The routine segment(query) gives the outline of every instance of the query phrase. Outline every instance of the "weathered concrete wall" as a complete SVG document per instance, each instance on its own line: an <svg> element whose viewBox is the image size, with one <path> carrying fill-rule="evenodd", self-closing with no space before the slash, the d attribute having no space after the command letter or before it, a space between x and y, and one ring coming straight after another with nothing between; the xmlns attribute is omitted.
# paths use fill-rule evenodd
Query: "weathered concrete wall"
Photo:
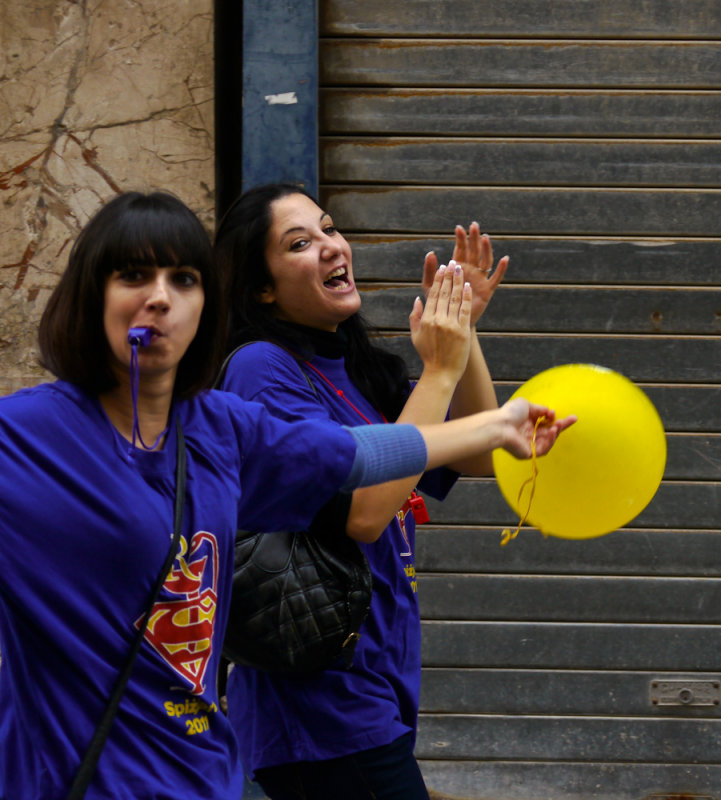
<svg viewBox="0 0 721 800"><path fill-rule="evenodd" d="M121 190L162 188L174 192L195 210L209 229L212 225L214 202L213 117L213 33L212 0L5 0L0 8L0 360L0 395L48 378L37 364L36 327L47 299L65 265L71 243L86 220L105 201Z"/></svg>

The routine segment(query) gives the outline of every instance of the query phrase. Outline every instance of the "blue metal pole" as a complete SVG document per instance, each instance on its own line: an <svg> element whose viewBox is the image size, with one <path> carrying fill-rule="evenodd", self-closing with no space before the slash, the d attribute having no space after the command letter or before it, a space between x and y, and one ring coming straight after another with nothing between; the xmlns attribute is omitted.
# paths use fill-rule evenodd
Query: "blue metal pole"
<svg viewBox="0 0 721 800"><path fill-rule="evenodd" d="M299 183L315 197L318 191L318 21L317 0L243 0L243 41L242 180L243 191L261 183L284 181Z"/></svg>

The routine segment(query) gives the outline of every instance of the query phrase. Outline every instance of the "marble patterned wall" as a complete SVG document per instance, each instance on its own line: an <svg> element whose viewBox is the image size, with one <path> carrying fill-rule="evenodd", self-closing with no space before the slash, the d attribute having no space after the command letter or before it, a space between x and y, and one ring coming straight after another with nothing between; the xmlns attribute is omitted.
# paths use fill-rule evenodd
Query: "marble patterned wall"
<svg viewBox="0 0 721 800"><path fill-rule="evenodd" d="M48 378L37 363L36 328L42 309L65 264L70 245L84 223L102 203L121 190L162 188L172 191L196 211L209 230L212 226L214 205L213 108L213 31L212 0L5 0L0 7L0 301L0 395Z"/></svg>

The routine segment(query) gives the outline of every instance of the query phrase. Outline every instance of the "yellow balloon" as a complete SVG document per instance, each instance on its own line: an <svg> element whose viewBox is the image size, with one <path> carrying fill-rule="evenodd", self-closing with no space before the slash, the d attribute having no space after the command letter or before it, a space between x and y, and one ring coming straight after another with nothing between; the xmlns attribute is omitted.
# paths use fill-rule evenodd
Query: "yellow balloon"
<svg viewBox="0 0 721 800"><path fill-rule="evenodd" d="M626 525L646 507L656 493L664 473L667 450L663 424L653 404L644 392L623 375L603 367L589 364L569 364L555 367L535 375L512 395L544 405L554 410L558 419L574 413L579 420L561 435L549 453L536 459L537 475L529 509L529 499L532 487L533 463L528 460L518 460L502 449L493 451L493 461L498 484L505 499L521 519L527 514L527 522L545 534L571 539L584 539L603 535Z"/></svg>

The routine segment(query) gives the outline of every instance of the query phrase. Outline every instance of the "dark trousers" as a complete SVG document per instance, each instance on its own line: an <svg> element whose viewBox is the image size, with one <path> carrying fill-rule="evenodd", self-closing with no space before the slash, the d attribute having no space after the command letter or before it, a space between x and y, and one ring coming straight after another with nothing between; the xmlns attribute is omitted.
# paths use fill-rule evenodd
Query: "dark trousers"
<svg viewBox="0 0 721 800"><path fill-rule="evenodd" d="M430 800L417 762L413 756L410 733L386 745L346 756L317 762L301 762L260 769L256 771L256 779L271 800Z"/></svg>

